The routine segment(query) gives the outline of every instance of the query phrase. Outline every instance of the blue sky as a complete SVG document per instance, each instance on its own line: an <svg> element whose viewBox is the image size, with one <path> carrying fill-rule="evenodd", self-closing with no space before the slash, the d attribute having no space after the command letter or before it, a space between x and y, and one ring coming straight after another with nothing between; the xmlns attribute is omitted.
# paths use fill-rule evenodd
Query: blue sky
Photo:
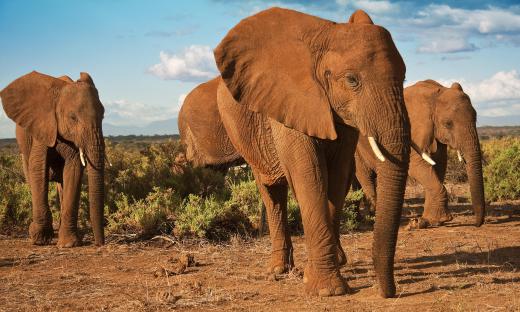
<svg viewBox="0 0 520 312"><path fill-rule="evenodd" d="M366 10L375 22L390 30L407 66L407 84L426 79L434 79L446 85L458 80L471 97L479 116L479 124L520 124L520 1L392 1L388 0L272 1L247 0L243 1L205 0L178 1L96 0L44 0L0 0L0 89L16 78L33 70L55 76L68 75L77 80L80 71L87 71L92 75L106 109L105 124L117 127L136 127L136 133L147 124L175 118L185 95L198 84L217 75L211 51L231 27L243 18L271 6L287 7L339 22L346 21L352 12L358 8ZM14 137L14 125L1 111L0 116L0 137ZM172 124L172 132L177 128Z"/></svg>

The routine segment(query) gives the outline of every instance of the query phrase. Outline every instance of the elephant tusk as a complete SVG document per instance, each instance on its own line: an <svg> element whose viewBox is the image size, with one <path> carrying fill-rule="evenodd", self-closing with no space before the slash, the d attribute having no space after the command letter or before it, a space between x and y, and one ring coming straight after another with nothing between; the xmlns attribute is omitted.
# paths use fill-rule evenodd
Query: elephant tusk
<svg viewBox="0 0 520 312"><path fill-rule="evenodd" d="M380 150L376 141L374 138L374 137L369 136L368 139L370 145L375 155L380 161L384 162L385 160L385 158Z"/></svg>
<svg viewBox="0 0 520 312"><path fill-rule="evenodd" d="M424 151L421 155L422 158L431 165L433 166L436 165L435 161L425 152Z"/></svg>
<svg viewBox="0 0 520 312"><path fill-rule="evenodd" d="M80 147L79 151L80 153L80 158L82 166L85 167L86 165L86 163L83 151Z"/></svg>
<svg viewBox="0 0 520 312"><path fill-rule="evenodd" d="M458 150L457 149L457 154L459 162L463 162L463 157L460 151Z"/></svg>

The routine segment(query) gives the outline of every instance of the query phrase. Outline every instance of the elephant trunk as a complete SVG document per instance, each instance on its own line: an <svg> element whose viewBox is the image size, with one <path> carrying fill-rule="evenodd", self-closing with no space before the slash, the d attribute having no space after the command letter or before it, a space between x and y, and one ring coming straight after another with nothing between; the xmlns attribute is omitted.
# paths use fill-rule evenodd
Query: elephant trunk
<svg viewBox="0 0 520 312"><path fill-rule="evenodd" d="M404 141L409 139L397 131L392 134L387 133L387 136L393 136L393 140L386 139L382 138L380 142L387 154L387 161L378 163L377 167L376 206L376 218L374 227L373 254L373 261L376 274L380 287L381 295L385 298L393 297L395 294L395 285L393 272L395 249L397 240L406 183L409 160L408 147Z"/></svg>
<svg viewBox="0 0 520 312"><path fill-rule="evenodd" d="M475 216L475 225L478 227L483 224L485 215L485 204L484 189L482 167L482 160L479 140L476 129L474 127L470 132L471 138L463 145L462 150L466 163L466 167L470 188L471 197L473 209Z"/></svg>
<svg viewBox="0 0 520 312"><path fill-rule="evenodd" d="M376 274L380 288L380 293L383 298L394 297L396 292L393 272L395 251L408 172L410 144L410 127L403 98L402 87L398 86L384 92L378 89L370 91L377 95L379 102L374 106L377 110L372 119L373 125L369 128L373 131L384 156L385 161L378 161L376 168L377 179L376 194L376 219L374 227L374 235L372 255Z"/></svg>
<svg viewBox="0 0 520 312"><path fill-rule="evenodd" d="M104 198L105 194L104 185L104 174L105 148L102 130L100 129L93 132L87 147L88 188L89 194L89 206L90 220L94 235L95 244L99 246L104 244Z"/></svg>

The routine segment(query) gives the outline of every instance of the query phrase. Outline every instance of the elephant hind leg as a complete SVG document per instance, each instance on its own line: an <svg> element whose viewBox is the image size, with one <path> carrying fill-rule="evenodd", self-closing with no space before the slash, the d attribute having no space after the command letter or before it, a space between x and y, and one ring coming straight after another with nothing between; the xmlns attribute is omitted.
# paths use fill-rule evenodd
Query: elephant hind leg
<svg viewBox="0 0 520 312"><path fill-rule="evenodd" d="M269 265L268 272L277 274L286 273L294 267L293 250L290 234L288 230L287 215L287 201L288 187L286 183L280 183L272 185L265 185L261 175L258 171L253 170L256 182L266 209L270 236L272 249L271 256L271 260Z"/></svg>

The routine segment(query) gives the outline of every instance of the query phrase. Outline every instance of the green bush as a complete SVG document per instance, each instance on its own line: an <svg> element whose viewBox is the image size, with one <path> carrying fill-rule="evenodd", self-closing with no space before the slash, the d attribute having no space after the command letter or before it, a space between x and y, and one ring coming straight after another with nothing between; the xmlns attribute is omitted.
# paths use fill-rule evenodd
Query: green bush
<svg viewBox="0 0 520 312"><path fill-rule="evenodd" d="M503 138L501 139L487 141L484 147L485 157L487 164L484 168L484 179L485 193L487 200L495 201L498 200L514 200L520 198L520 138Z"/></svg>
<svg viewBox="0 0 520 312"><path fill-rule="evenodd" d="M14 228L26 228L30 223L32 212L32 204L29 186L25 183L25 179L23 173L21 160L19 155L3 153L0 156L0 228L2 232L9 232Z"/></svg>
<svg viewBox="0 0 520 312"><path fill-rule="evenodd" d="M358 207L364 195L362 190L358 190L356 191L352 191L347 194L343 207L340 213L340 232L351 232L359 228L360 224L360 220L359 211Z"/></svg>
<svg viewBox="0 0 520 312"><path fill-rule="evenodd" d="M172 189L162 189L155 186L145 199L131 201L126 194L120 194L115 203L117 210L113 213L108 215L108 224L107 229L109 233L129 233L138 234L140 237L147 238L162 232L171 232L173 217L180 204L180 199Z"/></svg>
<svg viewBox="0 0 520 312"><path fill-rule="evenodd" d="M445 177L445 181L456 183L463 183L467 182L468 176L467 178L467 173L465 163L459 161L456 150L449 148L448 151L447 168Z"/></svg>
<svg viewBox="0 0 520 312"><path fill-rule="evenodd" d="M288 226L291 234L303 234L303 227L301 213L300 209L295 197L292 192L289 192L287 206Z"/></svg>
<svg viewBox="0 0 520 312"><path fill-rule="evenodd" d="M250 224L258 226L260 219L260 214L263 204L261 197L254 180L245 180L230 185L230 189L231 193L230 198L226 203L227 209L236 210L244 214L248 219Z"/></svg>

